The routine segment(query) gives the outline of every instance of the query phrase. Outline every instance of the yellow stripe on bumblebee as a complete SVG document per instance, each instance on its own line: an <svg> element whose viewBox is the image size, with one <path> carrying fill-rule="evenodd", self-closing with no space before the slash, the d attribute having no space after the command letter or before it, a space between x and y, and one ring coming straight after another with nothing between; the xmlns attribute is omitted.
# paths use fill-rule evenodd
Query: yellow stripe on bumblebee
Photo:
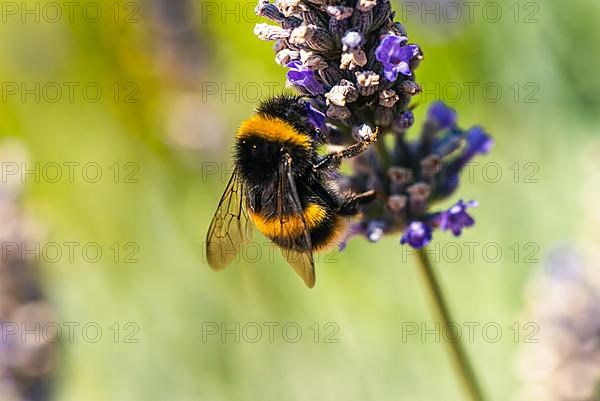
<svg viewBox="0 0 600 401"><path fill-rule="evenodd" d="M267 117L259 115L255 115L242 123L237 133L237 138L242 140L254 137L258 137L266 140L284 143L289 143L303 148L307 150L311 148L311 138L306 134L302 133L297 130L290 124L280 119L271 117Z"/></svg>
<svg viewBox="0 0 600 401"><path fill-rule="evenodd" d="M290 237L295 238L303 234L305 228L302 219L300 215L294 215L286 216L282 219L277 217L267 218L248 210L250 218L258 230L266 236L270 238ZM315 203L311 203L304 209L303 216L308 230L318 226L327 216L327 212L325 208Z"/></svg>

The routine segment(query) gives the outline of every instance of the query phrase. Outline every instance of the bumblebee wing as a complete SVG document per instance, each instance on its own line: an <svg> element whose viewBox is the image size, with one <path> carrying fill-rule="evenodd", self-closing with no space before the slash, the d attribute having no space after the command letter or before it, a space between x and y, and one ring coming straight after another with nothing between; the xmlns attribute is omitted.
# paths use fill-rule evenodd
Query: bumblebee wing
<svg viewBox="0 0 600 401"><path fill-rule="evenodd" d="M290 249L281 248L282 255L294 270L303 280L308 288L313 288L316 280L314 269L314 264L312 252L301 251L297 251Z"/></svg>
<svg viewBox="0 0 600 401"><path fill-rule="evenodd" d="M242 245L248 242L252 236L252 227L247 214L243 184L240 180L238 172L236 167L231 177L217 208L208 230L206 242L206 254L208 262L211 268L215 270L220 270L224 268L234 260Z"/></svg>
<svg viewBox="0 0 600 401"><path fill-rule="evenodd" d="M313 255L309 229L304 218L303 208L297 190L294 178L291 172L291 157L285 157L280 166L277 196L277 214L280 220L282 234L281 243L281 251L283 256L298 275L302 278L306 285L310 288L314 287L315 283L315 276ZM299 216L302 224L302 232L298 236L297 232L290 233L288 227L290 226L285 224L286 216Z"/></svg>

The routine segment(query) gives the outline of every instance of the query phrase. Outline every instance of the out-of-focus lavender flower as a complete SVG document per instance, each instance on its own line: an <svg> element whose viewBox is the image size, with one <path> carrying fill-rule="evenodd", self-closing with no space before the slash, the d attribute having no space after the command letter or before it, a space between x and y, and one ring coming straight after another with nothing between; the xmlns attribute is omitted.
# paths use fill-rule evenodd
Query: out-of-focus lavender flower
<svg viewBox="0 0 600 401"><path fill-rule="evenodd" d="M152 40L156 43L153 48L158 73L174 87L173 83L186 87L195 87L204 81L198 77L206 68L214 50L213 42L205 24L194 24L194 17L209 3L205 0L194 1L190 0L152 0L147 4L149 28L153 35Z"/></svg>
<svg viewBox="0 0 600 401"><path fill-rule="evenodd" d="M475 126L467 131L466 136L466 141L467 145L465 150L455 163L457 169L461 168L475 156L478 154L485 154L490 151L494 144L494 143L490 136L485 132L483 128L479 126Z"/></svg>
<svg viewBox="0 0 600 401"><path fill-rule="evenodd" d="M18 199L23 185L20 177L14 176L0 183L0 218L2 225L0 232L0 243L13 244L18 248L12 252L4 254L0 264L0 399L8 401L48 401L51 396L51 377L55 362L56 340L52 339L52 330L46 330L56 319L53 309L45 299L42 289L42 280L37 270L38 266L34 263L35 257L25 257L26 253L22 248L31 249L31 242L39 240L39 235L35 222L23 213L18 204ZM6 140L0 146L0 162L24 163L27 158L26 150L19 142ZM27 335L23 336L22 330L27 330Z"/></svg>
<svg viewBox="0 0 600 401"><path fill-rule="evenodd" d="M377 59L383 64L384 70L384 76L390 81L395 81L400 73L407 76L412 75L409 63L414 58L418 56L420 51L417 45L407 44L408 38L403 36L387 35L381 42L377 48L375 54Z"/></svg>
<svg viewBox="0 0 600 401"><path fill-rule="evenodd" d="M473 218L467 213L467 208L477 206L477 202L473 201L465 203L461 198L456 204L446 211L442 212L440 216L439 228L444 231L450 230L455 236L459 236L462 232L463 228L472 226L475 222Z"/></svg>
<svg viewBox="0 0 600 401"><path fill-rule="evenodd" d="M338 178L340 188L358 193L375 190L377 198L363 207L360 221L353 224L341 245L342 249L350 237L361 234L373 243L389 233L404 232L401 242L414 247L421 247L431 241L435 228L458 235L475 222L466 210L474 204L461 202L446 211L431 210L434 203L446 199L457 190L460 180L460 171L474 156L489 151L493 143L490 136L479 126L464 131L457 125L457 112L439 101L430 107L420 135L416 140L406 140L407 132L415 123L410 100L422 90L415 80L415 72L424 56L418 45L410 43L405 28L394 19L390 0L327 1L323 0L279 0L274 4L268 0L258 0L257 14L274 21L273 25L263 23L256 25L255 32L260 39L275 41L276 62L289 68L287 80L310 99L311 107L325 115L326 121L309 110L314 126L330 128L324 133L326 141L338 144L346 144L358 140L355 135L367 126L372 130L378 126L380 134L379 143L352 160L353 174ZM394 135L393 141L384 141L383 135Z"/></svg>
<svg viewBox="0 0 600 401"><path fill-rule="evenodd" d="M398 115L394 120L393 125L396 130L400 132L408 129L413 126L415 120L413 112L409 110L399 113Z"/></svg>
<svg viewBox="0 0 600 401"><path fill-rule="evenodd" d="M300 61L297 60L289 62L286 66L291 69L287 73L288 82L295 87L305 91L312 95L317 95L323 93L323 85L318 81L316 79L313 71L304 67Z"/></svg>
<svg viewBox="0 0 600 401"><path fill-rule="evenodd" d="M552 401L594 401L600 399L600 284L597 269L585 264L583 259L573 248L563 245L553 250L544 266L531 278L527 290L527 306L523 314L524 342L521 346L518 361L518 372L523 384L522 389L515 399L521 401L537 400Z"/></svg>
<svg viewBox="0 0 600 401"><path fill-rule="evenodd" d="M404 232L401 238L401 244L408 244L414 248L419 249L427 245L431 241L432 237L432 230L430 226L421 222L416 221L409 224L407 229Z"/></svg>
<svg viewBox="0 0 600 401"><path fill-rule="evenodd" d="M435 125L439 129L446 129L451 128L455 126L457 122L457 114L455 110L449 107L443 102L435 102L429 107L428 114L428 122Z"/></svg>

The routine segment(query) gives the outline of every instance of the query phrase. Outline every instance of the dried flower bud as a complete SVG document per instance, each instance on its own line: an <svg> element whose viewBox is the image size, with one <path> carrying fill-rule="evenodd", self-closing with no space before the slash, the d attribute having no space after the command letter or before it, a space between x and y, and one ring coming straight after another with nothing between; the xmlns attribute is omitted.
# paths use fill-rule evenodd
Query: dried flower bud
<svg viewBox="0 0 600 401"><path fill-rule="evenodd" d="M397 213L401 211L406 207L407 201L407 197L403 195L390 195L387 200L386 204L389 210L393 213Z"/></svg>
<svg viewBox="0 0 600 401"><path fill-rule="evenodd" d="M284 39L279 39L275 41L273 47L274 52L276 53L284 49L285 49L289 48L286 40Z"/></svg>
<svg viewBox="0 0 600 401"><path fill-rule="evenodd" d="M260 0L258 4L255 9L255 13L259 16L268 18L275 22L279 22L285 19L285 17L275 5L270 3L269 0Z"/></svg>
<svg viewBox="0 0 600 401"><path fill-rule="evenodd" d="M421 182L420 183L416 183L407 188L407 192L409 193L409 203L412 211L418 213L424 212L426 206L427 200L431 193L431 186L425 183Z"/></svg>
<svg viewBox="0 0 600 401"><path fill-rule="evenodd" d="M393 24L390 23L390 19L392 15L392 9L390 1L382 1L377 4L373 10L373 20L371 28L373 31L383 28L392 27L393 29ZM407 36L404 28L404 35L402 36Z"/></svg>
<svg viewBox="0 0 600 401"><path fill-rule="evenodd" d="M339 41L350 26L351 19L338 20L332 17L329 21L329 31L334 38L336 38L336 41Z"/></svg>
<svg viewBox="0 0 600 401"><path fill-rule="evenodd" d="M308 68L315 70L322 70L328 68L328 64L323 57L311 51L301 50L299 54L303 64Z"/></svg>
<svg viewBox="0 0 600 401"><path fill-rule="evenodd" d="M283 49L276 54L275 59L277 63L283 66L286 66L290 61L294 60L298 60L300 57L300 53L297 51L289 49Z"/></svg>
<svg viewBox="0 0 600 401"><path fill-rule="evenodd" d="M343 20L348 18L352 16L354 11L354 9L350 7L340 6L327 6L326 11L329 15L337 20Z"/></svg>
<svg viewBox="0 0 600 401"><path fill-rule="evenodd" d="M289 17L280 22L283 28L290 31L294 29L302 24L302 20L300 18L294 17Z"/></svg>
<svg viewBox="0 0 600 401"><path fill-rule="evenodd" d="M314 29L312 29L306 25L301 25L293 30L289 38L289 43L296 45L303 45L311 38L314 33Z"/></svg>
<svg viewBox="0 0 600 401"><path fill-rule="evenodd" d="M315 25L302 25L292 31L289 39L290 43L300 46L305 46L318 51L324 51L331 50L335 47L335 43L328 31Z"/></svg>
<svg viewBox="0 0 600 401"><path fill-rule="evenodd" d="M371 10L367 10L369 11L355 12L352 16L352 25L355 29L366 33L371 31L371 27L373 22L373 14Z"/></svg>
<svg viewBox="0 0 600 401"><path fill-rule="evenodd" d="M334 85L338 82L343 79L344 76L340 69L337 66L329 65L327 69L319 71L320 76L323 81L330 86Z"/></svg>
<svg viewBox="0 0 600 401"><path fill-rule="evenodd" d="M398 88L402 93L413 96L421 92L421 88L418 84L413 81L409 80L403 80L398 87Z"/></svg>
<svg viewBox="0 0 600 401"><path fill-rule="evenodd" d="M401 185L405 185L409 183L413 180L413 175L411 170L407 168L399 167L395 166L389 168L387 172L388 177L390 180L390 182Z"/></svg>
<svg viewBox="0 0 600 401"><path fill-rule="evenodd" d="M359 92L362 96L369 96L375 93L379 85L380 79L379 75L371 71L361 71L355 73L358 88Z"/></svg>
<svg viewBox="0 0 600 401"><path fill-rule="evenodd" d="M363 12L367 12L373 9L377 4L377 0L359 0L358 2L357 9Z"/></svg>
<svg viewBox="0 0 600 401"><path fill-rule="evenodd" d="M315 26L327 29L330 18L327 14L320 11L321 10L311 7L306 9L302 14L303 22L307 25L315 25Z"/></svg>
<svg viewBox="0 0 600 401"><path fill-rule="evenodd" d="M377 106L375 110L375 122L378 126L387 127L392 124L393 116L393 111L392 109L387 107Z"/></svg>
<svg viewBox="0 0 600 401"><path fill-rule="evenodd" d="M366 55L364 51L360 49L355 49L348 52L342 53L340 67L342 69L348 69L353 70L358 67L362 67L367 64L367 59Z"/></svg>
<svg viewBox="0 0 600 401"><path fill-rule="evenodd" d="M327 116L333 119L342 120L346 120L350 118L351 114L350 110L346 107L339 106L332 104L328 106L327 112Z"/></svg>
<svg viewBox="0 0 600 401"><path fill-rule="evenodd" d="M284 16L289 17L300 12L305 10L307 8L302 4L302 0L280 0L277 2L277 6Z"/></svg>
<svg viewBox="0 0 600 401"><path fill-rule="evenodd" d="M384 107L389 108L393 107L396 102L397 102L399 98L395 91L390 89L382 90L379 94L379 104Z"/></svg>
<svg viewBox="0 0 600 401"><path fill-rule="evenodd" d="M425 158L420 161L421 169L423 175L428 176L432 176L440 172L442 167L442 163L441 159L438 155L432 154Z"/></svg>
<svg viewBox="0 0 600 401"><path fill-rule="evenodd" d="M254 33L259 39L264 40L274 40L287 38L290 36L290 32L278 26L271 25L264 23L258 23L254 29Z"/></svg>
<svg viewBox="0 0 600 401"><path fill-rule="evenodd" d="M342 80L339 85L333 86L329 92L325 94L327 101L327 105L331 104L339 106L346 106L346 103L350 103L356 101L358 98L358 92L354 84L346 80Z"/></svg>

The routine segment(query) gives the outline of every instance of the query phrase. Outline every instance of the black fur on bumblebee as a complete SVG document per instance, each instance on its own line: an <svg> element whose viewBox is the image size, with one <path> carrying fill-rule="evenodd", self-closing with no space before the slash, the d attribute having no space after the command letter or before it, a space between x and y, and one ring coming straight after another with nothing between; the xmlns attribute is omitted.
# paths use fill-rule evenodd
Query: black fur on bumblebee
<svg viewBox="0 0 600 401"><path fill-rule="evenodd" d="M359 194L340 191L331 177L343 159L353 157L363 152L378 136L366 125L360 141L344 149L322 156L317 152L318 146L325 143L324 136L311 120L308 102L301 97L280 95L260 103L255 115L244 121L238 129L234 151L235 168L212 221L207 236L207 259L212 269L219 270L231 263L242 245L251 239L253 225L280 248L284 257L310 289L315 283L313 251L321 250L338 240L343 235L351 217L358 214L359 206L375 198L374 190Z"/></svg>

